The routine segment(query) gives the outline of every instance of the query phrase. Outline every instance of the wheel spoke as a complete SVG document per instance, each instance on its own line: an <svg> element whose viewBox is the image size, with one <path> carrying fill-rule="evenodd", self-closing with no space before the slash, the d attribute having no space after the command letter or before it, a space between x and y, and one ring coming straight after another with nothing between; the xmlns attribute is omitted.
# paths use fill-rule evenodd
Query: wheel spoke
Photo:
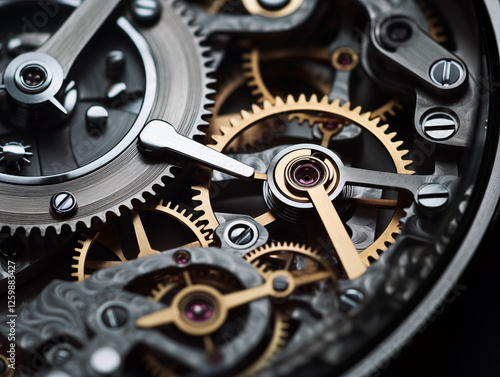
<svg viewBox="0 0 500 377"><path fill-rule="evenodd" d="M307 190L315 208L319 215L342 264L349 279L354 279L364 274L367 268L363 262L350 237L338 213L326 192L323 186L317 186Z"/></svg>

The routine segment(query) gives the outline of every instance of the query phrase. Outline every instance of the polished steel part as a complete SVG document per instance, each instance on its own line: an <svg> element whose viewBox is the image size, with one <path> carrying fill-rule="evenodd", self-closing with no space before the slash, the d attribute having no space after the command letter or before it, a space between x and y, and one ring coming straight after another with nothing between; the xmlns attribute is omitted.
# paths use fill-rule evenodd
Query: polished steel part
<svg viewBox="0 0 500 377"><path fill-rule="evenodd" d="M34 229L39 229L43 235L48 228L53 228L59 233L65 225L74 230L79 223L90 227L92 219L105 220L110 213L119 214L121 205L132 209L134 200L144 201L144 195L155 193L154 188L165 186L164 178L172 175L170 171L171 165L149 164L137 148L136 139L149 117L169 119L177 125L180 133L190 137L202 133L198 128L206 122L201 118L209 113L205 108L212 102L206 97L212 91L207 86L212 80L206 76L211 71L206 66L208 59L202 55L206 49L200 46L201 38L194 35L194 31L187 25L188 19L180 14L180 9L162 12L162 21L154 28L150 28L140 33L124 18L119 18L117 22L119 30L126 33L137 49L146 83L143 103L131 130L118 144L102 157L82 167L65 173L40 177L27 177L9 174L0 174L0 196L12 198L8 201L2 199L0 206L0 222L13 234L18 229L24 229L28 234ZM61 191L71 191L76 197L80 206L76 216L58 221L50 214L49 205L51 196ZM78 147L84 158L86 150L100 150L101 146L94 138ZM66 166L66 160L53 166ZM172 7L167 0L164 7ZM106 67L103 61L103 74ZM39 166L32 162L31 167ZM157 70L163 73L157 76ZM163 79L166 74L170 79ZM168 94L175 92L175 97ZM64 158L71 157L64 153Z"/></svg>
<svg viewBox="0 0 500 377"><path fill-rule="evenodd" d="M139 144L143 151L150 154L157 155L168 152L182 157L191 159L196 162L239 178L252 178L256 171L251 167L229 157L193 140L179 134L171 124L165 121L153 120L146 125L139 137Z"/></svg>
<svg viewBox="0 0 500 377"><path fill-rule="evenodd" d="M38 49L37 52L51 56L62 66L62 79L66 79L75 61L83 49L95 35L98 30L109 17L122 0L108 0L104 2L100 0L85 0L71 15L52 37Z"/></svg>

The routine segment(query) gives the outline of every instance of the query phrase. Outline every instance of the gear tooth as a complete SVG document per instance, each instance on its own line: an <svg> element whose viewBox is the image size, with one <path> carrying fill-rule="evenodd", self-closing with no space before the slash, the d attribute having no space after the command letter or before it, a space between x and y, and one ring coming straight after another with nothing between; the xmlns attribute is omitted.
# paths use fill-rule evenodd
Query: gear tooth
<svg viewBox="0 0 500 377"><path fill-rule="evenodd" d="M249 62L252 58L252 56L251 52L244 52L242 55L242 59L244 62L244 64L248 64L248 60Z"/></svg>
<svg viewBox="0 0 500 377"><path fill-rule="evenodd" d="M360 106L356 107L353 111L353 113L359 116L361 116L362 108L363 107Z"/></svg>
<svg viewBox="0 0 500 377"><path fill-rule="evenodd" d="M285 106L285 102L283 101L281 97L276 97L275 102L275 106L279 106L280 107Z"/></svg>
<svg viewBox="0 0 500 377"><path fill-rule="evenodd" d="M350 110L351 106L351 102L349 101L348 101L344 103L345 104L341 106L341 108L346 110L348 111L352 111Z"/></svg>
<svg viewBox="0 0 500 377"><path fill-rule="evenodd" d="M323 96L320 102L321 105L329 105L330 103L329 97L325 95L326 96ZM337 98L338 99L334 99L333 103L332 101L332 106L334 107L338 107L340 102L341 101Z"/></svg>
<svg viewBox="0 0 500 377"><path fill-rule="evenodd" d="M300 104L306 104L308 102L305 94L303 93L299 95L297 103ZM289 95L288 98L287 103L293 103L295 102L293 96Z"/></svg>
<svg viewBox="0 0 500 377"><path fill-rule="evenodd" d="M291 105L295 103L295 99L294 99L293 95L289 94L290 95L287 95L286 99L286 103L287 105ZM301 100L302 95L301 95L298 102L302 101ZM304 97L304 102L305 100L305 95Z"/></svg>
<svg viewBox="0 0 500 377"><path fill-rule="evenodd" d="M260 95L260 90L256 88L257 89L252 90L251 94L256 96ZM264 99L260 98L259 97L258 102L260 102Z"/></svg>
<svg viewBox="0 0 500 377"><path fill-rule="evenodd" d="M387 124L383 124L385 125L382 125L379 127L381 131L385 134L388 129L389 129L389 125Z"/></svg>
<svg viewBox="0 0 500 377"><path fill-rule="evenodd" d="M398 148L402 146L403 145L403 141L395 141L394 144L395 147Z"/></svg>
<svg viewBox="0 0 500 377"><path fill-rule="evenodd" d="M380 117L376 117L372 119L372 115L373 116L371 112L366 112L360 115L364 120L368 121L372 121L377 124L379 123L381 119Z"/></svg>
<svg viewBox="0 0 500 377"><path fill-rule="evenodd" d="M317 106L320 102L317 95L316 94L312 94L309 102L312 104Z"/></svg>
<svg viewBox="0 0 500 377"><path fill-rule="evenodd" d="M230 133L231 131L231 127L229 126L221 126L220 129L220 131L222 135L226 135Z"/></svg>
<svg viewBox="0 0 500 377"><path fill-rule="evenodd" d="M397 135L397 133L396 132L392 132L388 134L387 135L389 139L390 140L392 141Z"/></svg>
<svg viewBox="0 0 500 377"><path fill-rule="evenodd" d="M248 112L244 110L243 109L240 113L243 119L245 119L245 120L251 117L251 114Z"/></svg>
<svg viewBox="0 0 500 377"><path fill-rule="evenodd" d="M257 113L261 111L261 109L258 105L254 104L253 103L252 108L253 113Z"/></svg>
<svg viewBox="0 0 500 377"><path fill-rule="evenodd" d="M263 103L263 108L266 110L268 110L272 108L273 106L271 102L267 100L264 100Z"/></svg>
<svg viewBox="0 0 500 377"><path fill-rule="evenodd" d="M240 124L240 120L236 118L231 118L230 120L230 124L234 127L236 127Z"/></svg>

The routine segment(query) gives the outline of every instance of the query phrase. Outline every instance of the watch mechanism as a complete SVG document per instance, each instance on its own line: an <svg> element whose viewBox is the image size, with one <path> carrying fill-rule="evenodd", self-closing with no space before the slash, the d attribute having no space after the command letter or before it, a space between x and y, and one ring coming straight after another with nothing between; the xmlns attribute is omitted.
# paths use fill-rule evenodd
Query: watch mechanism
<svg viewBox="0 0 500 377"><path fill-rule="evenodd" d="M494 218L498 197L498 120L496 115L500 2L493 0L474 1L427 0L0 0L0 165L0 377L181 376L380 376L387 364L432 315L459 278Z"/></svg>

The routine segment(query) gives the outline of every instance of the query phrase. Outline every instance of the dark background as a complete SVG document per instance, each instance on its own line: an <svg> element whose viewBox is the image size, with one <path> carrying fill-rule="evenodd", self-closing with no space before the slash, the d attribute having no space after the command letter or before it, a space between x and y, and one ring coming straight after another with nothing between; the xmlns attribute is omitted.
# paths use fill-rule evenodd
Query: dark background
<svg viewBox="0 0 500 377"><path fill-rule="evenodd" d="M454 295L456 299L445 305L445 309L429 323L424 331L418 334L410 345L404 348L398 358L391 361L388 367L379 374L380 377L421 377L425 376L456 377L465 376L496 377L500 376L500 220L490 231L460 280Z"/></svg>

